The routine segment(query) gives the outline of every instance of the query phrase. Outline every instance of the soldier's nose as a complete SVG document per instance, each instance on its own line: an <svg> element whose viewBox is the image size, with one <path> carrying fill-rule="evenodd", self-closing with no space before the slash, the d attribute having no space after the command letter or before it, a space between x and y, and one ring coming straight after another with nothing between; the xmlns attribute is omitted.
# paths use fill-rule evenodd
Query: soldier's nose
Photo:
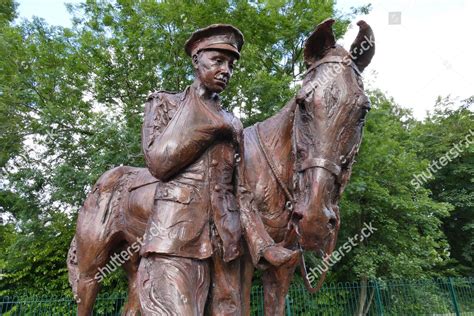
<svg viewBox="0 0 474 316"><path fill-rule="evenodd" d="M223 63L221 67L221 72L227 75L228 77L232 71L230 66L229 63Z"/></svg>
<svg viewBox="0 0 474 316"><path fill-rule="evenodd" d="M230 71L228 67L223 67L221 70L221 74L226 77L228 78L230 75Z"/></svg>

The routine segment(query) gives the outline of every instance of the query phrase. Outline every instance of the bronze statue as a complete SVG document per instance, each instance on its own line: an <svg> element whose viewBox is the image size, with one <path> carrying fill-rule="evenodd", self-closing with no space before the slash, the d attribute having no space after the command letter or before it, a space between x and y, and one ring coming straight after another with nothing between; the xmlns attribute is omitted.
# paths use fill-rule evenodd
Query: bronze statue
<svg viewBox="0 0 474 316"><path fill-rule="evenodd" d="M149 315L202 315L207 299L212 270L212 292L209 309L212 315L240 315L241 304L240 271L241 237L240 215L248 210L238 205L235 194L239 191L250 195L243 180L237 182L234 169L243 154L243 129L239 120L221 108L218 94L224 90L232 76L234 61L239 58L243 40L241 32L232 26L219 24L196 31L185 45L186 52L192 58L195 71L195 81L184 92L175 94L162 92L151 95L145 107L145 116L142 136L143 150L150 173L162 182L157 187L152 215L148 222L139 271L138 284L142 314ZM284 261L290 260L293 253L285 248L278 249L261 225L261 229L243 229L252 232L248 239L257 241L250 244L253 251L271 261L281 253ZM254 213L250 213L252 228L261 218Z"/></svg>
<svg viewBox="0 0 474 316"><path fill-rule="evenodd" d="M326 20L317 27L306 42L304 54L308 68L300 92L275 116L244 131L244 148L239 150L243 158L238 171L244 181L239 190L239 207L246 210L239 215L248 245L240 264L242 282L241 297L244 315L249 314L251 280L254 267L259 261L259 255L252 246L254 233L250 231L260 224L279 245L294 250L333 251L340 222L337 204L350 175L352 164L361 140L363 123L370 104L364 93L360 73L369 64L374 53L373 34L369 26L363 21L359 22L359 33L349 52L336 44L332 29L333 20ZM153 217L154 201L166 201L165 193L155 193L156 182L161 184L146 168L119 167L105 173L95 185L79 215L76 235L71 245L68 260L70 281L77 296L79 315L89 315L98 291L98 273L109 263L111 254L137 248L136 243L144 233L149 218ZM285 298L296 264L279 265L267 265L263 275L266 315L283 315ZM135 250L123 265L129 278L129 300L126 307L126 314L135 314L139 309L137 286L137 271L140 255ZM225 146L239 146L239 132L228 124L221 124ZM181 193L170 187L172 199L191 204L194 192ZM224 242L216 239L222 252L225 259ZM261 216L262 222L253 222L254 215ZM229 149L226 161L233 162ZM172 176L164 170L163 177ZM181 236L179 229L173 236ZM198 222L190 231L199 227ZM201 312L202 306L194 306Z"/></svg>

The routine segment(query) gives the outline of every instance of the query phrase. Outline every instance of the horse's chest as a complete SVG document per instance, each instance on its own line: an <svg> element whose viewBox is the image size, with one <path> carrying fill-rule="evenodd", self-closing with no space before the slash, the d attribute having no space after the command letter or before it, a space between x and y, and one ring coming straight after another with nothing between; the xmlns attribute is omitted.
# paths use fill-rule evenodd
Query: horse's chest
<svg viewBox="0 0 474 316"><path fill-rule="evenodd" d="M283 238L286 230L289 217L285 208L285 204L286 200L281 188L276 185L276 181L272 178L268 176L263 176L258 180L256 187L257 191L255 193L258 208L264 224L271 237L278 242Z"/></svg>

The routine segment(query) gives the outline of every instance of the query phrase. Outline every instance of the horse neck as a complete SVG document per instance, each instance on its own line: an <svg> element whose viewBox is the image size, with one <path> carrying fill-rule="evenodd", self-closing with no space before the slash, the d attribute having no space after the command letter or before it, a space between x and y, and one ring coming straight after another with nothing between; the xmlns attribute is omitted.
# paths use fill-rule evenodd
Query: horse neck
<svg viewBox="0 0 474 316"><path fill-rule="evenodd" d="M292 137L294 119L296 104L293 98L276 114L259 124L259 131L262 143L263 143L278 173L282 176L284 180L289 181L293 172Z"/></svg>

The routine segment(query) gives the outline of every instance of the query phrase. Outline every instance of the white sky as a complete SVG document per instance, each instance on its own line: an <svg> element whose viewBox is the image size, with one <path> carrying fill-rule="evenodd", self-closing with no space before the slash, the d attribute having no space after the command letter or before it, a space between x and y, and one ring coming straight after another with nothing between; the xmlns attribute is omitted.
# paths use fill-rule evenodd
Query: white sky
<svg viewBox="0 0 474 316"><path fill-rule="evenodd" d="M396 102L404 107L411 108L417 118L423 118L428 110L432 109L437 97L450 95L461 100L474 95L474 63L470 61L474 51L473 35L474 31L474 0L375 0L371 1L357 0L339 0L336 7L343 12L348 12L351 7L372 3L372 10L369 15L356 17L353 25L341 42L348 49L358 31L355 23L362 18L373 27L376 40L376 54L371 65L364 71L365 83L371 88L378 88L394 98ZM44 18L49 24L55 25L72 26L63 2L81 2L76 0L18 0L20 17L30 18L34 15ZM401 12L401 25L389 25L388 20L389 12Z"/></svg>

